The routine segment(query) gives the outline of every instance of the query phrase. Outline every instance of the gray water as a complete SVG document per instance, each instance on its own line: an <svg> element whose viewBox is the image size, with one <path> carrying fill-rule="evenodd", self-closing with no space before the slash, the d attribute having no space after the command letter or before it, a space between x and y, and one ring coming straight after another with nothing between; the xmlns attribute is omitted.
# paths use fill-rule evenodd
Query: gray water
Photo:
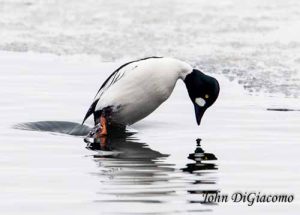
<svg viewBox="0 0 300 215"><path fill-rule="evenodd" d="M299 72L299 1L186 1L133 1L129 3L124 1L0 1L0 122L0 214L185 214L297 214L300 208L299 146L300 135ZM216 77L220 81L221 91L218 100L206 113L199 128L196 124L192 106L183 83L179 81L169 100L147 118L129 127L127 133L109 140L107 151L99 151L99 145L87 145L82 138L93 125L89 120L84 127L80 125L84 115L100 85L112 71L126 61L152 55L160 55L178 57ZM244 203L231 203L207 204L203 202L203 192L218 192L230 195L235 192L259 192L267 194L287 193L295 196L293 203L256 203L251 207ZM196 138L201 138L201 148L204 152L200 160L195 159Z"/></svg>

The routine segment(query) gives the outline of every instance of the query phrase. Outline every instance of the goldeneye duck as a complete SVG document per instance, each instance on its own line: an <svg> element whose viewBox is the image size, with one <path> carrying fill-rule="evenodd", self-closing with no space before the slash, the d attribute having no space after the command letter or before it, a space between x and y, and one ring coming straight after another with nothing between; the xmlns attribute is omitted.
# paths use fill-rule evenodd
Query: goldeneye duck
<svg viewBox="0 0 300 215"><path fill-rule="evenodd" d="M187 63L177 59L162 57L150 57L126 63L113 72L102 85L98 91L92 103L83 120L83 124L87 118L93 114L95 125L100 124L101 129L97 129L96 136L103 136L107 135L107 125L126 126L134 123L146 117L162 104L171 94L178 79L183 80L186 86L190 98L194 106L197 124L200 125L201 120L204 113L217 99L220 89L218 81L214 78L205 74L198 70L193 68Z"/></svg>

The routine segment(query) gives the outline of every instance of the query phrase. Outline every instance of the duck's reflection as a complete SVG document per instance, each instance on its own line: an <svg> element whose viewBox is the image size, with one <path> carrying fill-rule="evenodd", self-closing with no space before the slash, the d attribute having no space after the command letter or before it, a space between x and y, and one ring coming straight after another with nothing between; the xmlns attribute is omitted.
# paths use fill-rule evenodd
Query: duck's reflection
<svg viewBox="0 0 300 215"><path fill-rule="evenodd" d="M188 159L195 161L194 163L188 163L185 168L181 168L183 172L188 172L195 175L192 188L186 191L191 194L201 194L197 196L194 200L189 200L189 203L212 204L215 203L209 202L204 202L203 194L208 194L219 193L215 186L216 182L216 178L211 174L216 172L218 168L214 162L217 159L215 155L211 153L206 153L200 145L201 139L196 139L197 145L194 153L189 154Z"/></svg>
<svg viewBox="0 0 300 215"><path fill-rule="evenodd" d="M198 138L196 141L197 143L196 149L195 149L194 153L189 154L188 159L194 160L196 162L194 163L188 163L185 168L181 169L185 172L194 173L192 172L197 171L197 173L201 173L201 171L206 170L217 170L216 164L212 163L206 161L212 161L217 160L216 156L214 154L210 153L206 153L202 148L200 144L201 140L201 139Z"/></svg>
<svg viewBox="0 0 300 215"><path fill-rule="evenodd" d="M105 139L88 142L87 148L96 152L92 156L94 161L98 164L100 171L92 174L100 176L103 187L97 193L102 197L96 202L136 202L159 203L170 200L169 198L182 195L182 188L186 190L189 194L201 194L209 192L212 193L217 191L209 188L216 183L212 178L208 179L206 176L208 170L217 170L216 164L206 162L218 159L213 154L204 152L200 145L200 140L197 140L197 146L195 152L190 154L188 158L194 160L196 163L188 163L181 173L175 169L174 165L166 163L166 158L170 156L151 149L144 143L142 143L132 137L133 133L126 133L126 135L119 137L108 137ZM205 203L197 196L196 200L192 199L187 201L191 203ZM190 178L182 172L187 172L193 174L193 182L190 184Z"/></svg>
<svg viewBox="0 0 300 215"><path fill-rule="evenodd" d="M101 182L100 189L96 192L100 194L96 201L107 205L107 202L118 202L127 203L137 202L150 203L175 202L182 201L192 203L204 203L201 195L194 194L213 193L218 191L215 189L216 183L216 179L212 173L217 172L217 167L214 162L217 158L213 153L206 153L200 145L200 138L197 142L196 150L187 157L195 162L186 164L186 167L180 170L173 164L167 163L166 159L169 155L163 154L148 147L148 145L134 138L134 133L117 131L106 137L95 141L87 138L87 148L93 151L92 158L96 163L98 167L92 174L97 176ZM41 122L32 122L19 124L13 127L18 129L49 132L81 136L89 134L92 128L77 123L57 121L43 121ZM183 208L182 213L189 213L189 211Z"/></svg>
<svg viewBox="0 0 300 215"><path fill-rule="evenodd" d="M165 163L164 159L170 155L160 153L160 152L151 149L144 143L142 143L131 137L132 133L127 132L125 136L111 137L107 137L103 139L94 140L93 142L88 142L86 147L96 153L93 156L94 161L97 162L99 167L101 167L101 172L99 174L106 176L110 179L109 184L129 185L132 184L140 185L151 184L161 181L168 181L169 172L174 171L173 165Z"/></svg>

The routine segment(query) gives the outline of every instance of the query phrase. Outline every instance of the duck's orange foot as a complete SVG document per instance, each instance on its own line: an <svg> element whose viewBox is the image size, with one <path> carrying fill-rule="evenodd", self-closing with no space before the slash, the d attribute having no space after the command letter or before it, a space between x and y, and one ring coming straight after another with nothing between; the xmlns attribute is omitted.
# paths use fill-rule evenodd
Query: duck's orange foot
<svg viewBox="0 0 300 215"><path fill-rule="evenodd" d="M105 117L101 115L100 120L101 129L99 129L99 131L96 136L98 138L102 137L107 135L107 121Z"/></svg>

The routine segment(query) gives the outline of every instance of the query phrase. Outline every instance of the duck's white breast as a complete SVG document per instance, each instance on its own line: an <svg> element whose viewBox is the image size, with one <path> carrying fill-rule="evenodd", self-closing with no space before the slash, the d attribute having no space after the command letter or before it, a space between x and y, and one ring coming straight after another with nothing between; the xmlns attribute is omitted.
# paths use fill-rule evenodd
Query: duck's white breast
<svg viewBox="0 0 300 215"><path fill-rule="evenodd" d="M123 68L124 72L124 76L103 93L96 107L96 110L100 110L106 107L110 106L114 107L114 113L111 119L117 123L126 124L131 124L147 116L152 112L170 96L180 75L180 67L177 66L181 61L169 58L154 58L141 61L135 62L128 65Z"/></svg>

